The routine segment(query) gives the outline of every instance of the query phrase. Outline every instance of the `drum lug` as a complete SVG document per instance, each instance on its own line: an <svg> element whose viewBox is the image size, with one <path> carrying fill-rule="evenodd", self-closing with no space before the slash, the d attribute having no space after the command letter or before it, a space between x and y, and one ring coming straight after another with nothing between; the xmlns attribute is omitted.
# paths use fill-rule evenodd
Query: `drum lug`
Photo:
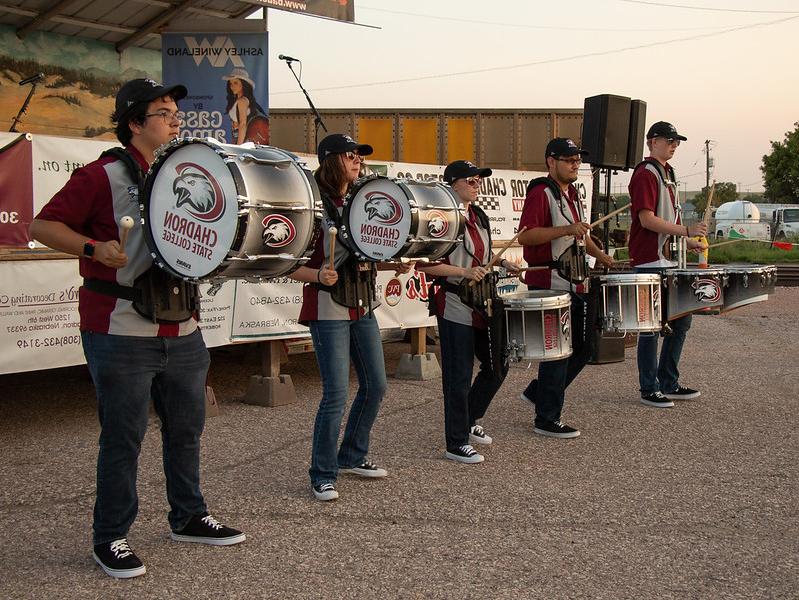
<svg viewBox="0 0 799 600"><path fill-rule="evenodd" d="M744 288L748 288L748 273L745 272L743 275L743 286Z"/></svg>

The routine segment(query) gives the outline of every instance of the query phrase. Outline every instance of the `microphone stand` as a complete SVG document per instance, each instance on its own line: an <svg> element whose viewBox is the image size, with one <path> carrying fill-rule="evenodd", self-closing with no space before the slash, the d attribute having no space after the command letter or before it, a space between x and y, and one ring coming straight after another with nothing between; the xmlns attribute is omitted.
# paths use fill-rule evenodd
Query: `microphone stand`
<svg viewBox="0 0 799 600"><path fill-rule="evenodd" d="M316 108L307 91L302 84L301 81L293 69L290 60L286 60L287 66L296 80L308 103L312 111L315 116L314 120L315 130L315 142L314 151L318 146L318 132L320 125L326 134L328 131L317 108Z"/></svg>
<svg viewBox="0 0 799 600"><path fill-rule="evenodd" d="M31 88L21 108L18 113L14 118L10 127L9 132L18 132L17 125L21 122L22 116L26 111L31 99L35 92L38 82L43 79L43 75L30 78Z"/></svg>

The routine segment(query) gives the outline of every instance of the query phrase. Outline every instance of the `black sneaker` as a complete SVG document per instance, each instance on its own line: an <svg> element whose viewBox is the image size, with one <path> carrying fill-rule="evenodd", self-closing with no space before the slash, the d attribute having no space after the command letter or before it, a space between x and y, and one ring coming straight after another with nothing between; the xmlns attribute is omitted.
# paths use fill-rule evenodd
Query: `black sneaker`
<svg viewBox="0 0 799 600"><path fill-rule="evenodd" d="M535 420L534 432L541 435L563 439L580 437L580 431L569 426L563 424L559 421L551 421Z"/></svg>
<svg viewBox="0 0 799 600"><path fill-rule="evenodd" d="M332 483L320 483L312 486L312 490L316 499L322 501L330 501L338 499L339 495L334 484Z"/></svg>
<svg viewBox="0 0 799 600"><path fill-rule="evenodd" d="M667 398L671 400L688 400L695 399L701 396L700 392L696 390L682 386L678 386L677 390L670 392L664 392L663 395Z"/></svg>
<svg viewBox="0 0 799 600"><path fill-rule="evenodd" d="M472 464L480 463L484 461L484 456L475 451L475 449L470 445L466 444L459 447L445 452L445 458L463 463Z"/></svg>
<svg viewBox="0 0 799 600"><path fill-rule="evenodd" d="M146 568L130 548L125 537L114 541L94 546L93 555L94 559L105 572L108 575L115 578L131 578L146 574Z"/></svg>
<svg viewBox="0 0 799 600"><path fill-rule="evenodd" d="M388 473L386 470L377 466L369 460L364 460L360 465L349 468L340 468L338 472L353 474L367 478L379 478L386 477Z"/></svg>
<svg viewBox="0 0 799 600"><path fill-rule="evenodd" d="M640 402L648 406L659 408L666 408L674 406L674 402L660 392L660 391L641 396Z"/></svg>
<svg viewBox="0 0 799 600"><path fill-rule="evenodd" d="M241 531L225 526L220 523L209 514L192 516L188 523L179 531L171 531L171 538L176 541L208 544L218 546L224 546L237 544L245 541L246 537Z"/></svg>
<svg viewBox="0 0 799 600"><path fill-rule="evenodd" d="M473 444L476 443L478 444L489 445L492 443L493 439L485 433L484 428L478 424L474 424L470 429L469 441Z"/></svg>

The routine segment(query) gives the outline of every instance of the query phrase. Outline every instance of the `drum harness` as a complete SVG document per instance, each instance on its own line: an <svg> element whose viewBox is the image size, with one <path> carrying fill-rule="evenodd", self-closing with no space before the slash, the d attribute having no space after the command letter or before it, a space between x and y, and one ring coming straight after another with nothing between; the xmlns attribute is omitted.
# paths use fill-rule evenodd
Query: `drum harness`
<svg viewBox="0 0 799 600"><path fill-rule="evenodd" d="M369 314L373 312L372 305L376 298L376 283L377 271L375 262L369 261L359 261L351 248L337 235L337 239L347 250L349 255L336 270L339 276L337 282L330 287L317 282L311 283L315 288L328 292L336 303L349 308L364 308L365 303ZM338 231L342 231L343 224L341 215L330 197L323 191L320 195L329 220L333 221Z"/></svg>
<svg viewBox="0 0 799 600"><path fill-rule="evenodd" d="M189 320L199 307L199 292L197 284L175 277L153 264L150 268L136 278L132 287L109 281L92 278L84 279L83 285L88 290L105 295L130 301L138 314L154 323L179 323ZM119 146L103 152L99 158L112 157L118 159L125 165L130 175L136 184L140 195L144 188L144 175L139 165L127 150Z"/></svg>

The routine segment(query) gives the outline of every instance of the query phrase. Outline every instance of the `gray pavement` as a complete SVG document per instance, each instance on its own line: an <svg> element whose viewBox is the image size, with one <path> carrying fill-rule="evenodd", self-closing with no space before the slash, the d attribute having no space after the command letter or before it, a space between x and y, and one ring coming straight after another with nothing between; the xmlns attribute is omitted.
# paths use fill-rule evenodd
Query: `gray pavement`
<svg viewBox="0 0 799 600"><path fill-rule="evenodd" d="M634 350L629 349L625 363L588 367L568 391L564 422L579 426L583 434L578 440L548 440L532 433L532 411L517 398L534 371L514 367L483 422L494 441L481 465L459 465L443 459L443 412L439 381L407 382L393 379L373 434L371 458L391 472L386 480L366 481L342 475L339 502L321 504L311 498L307 476L311 431L321 386L312 354L294 357L284 371L293 377L300 403L271 410L239 403L248 375L258 372L258 357L252 347L214 350L211 377L223 414L208 421L203 441L203 488L214 516L247 532L246 543L225 549L170 542L157 420L153 417L142 453L139 474L140 513L128 539L149 570L145 576L124 582L110 579L92 562L90 540L97 435L92 386L82 368L3 376L0 403L0 598L798 598L799 590L797 383L799 376L797 348L799 288L780 288L769 301L724 316L696 316L682 360L683 383L702 389L703 397L666 410L639 404ZM385 346L389 374L408 345L396 343Z"/></svg>

